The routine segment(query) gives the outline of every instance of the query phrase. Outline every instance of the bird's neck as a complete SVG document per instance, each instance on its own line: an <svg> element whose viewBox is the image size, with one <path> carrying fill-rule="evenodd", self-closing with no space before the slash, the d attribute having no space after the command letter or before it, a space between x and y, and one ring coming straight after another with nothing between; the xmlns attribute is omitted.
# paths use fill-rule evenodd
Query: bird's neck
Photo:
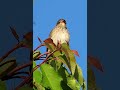
<svg viewBox="0 0 120 90"><path fill-rule="evenodd" d="M66 27L66 25L64 24L58 24L57 27L65 29Z"/></svg>

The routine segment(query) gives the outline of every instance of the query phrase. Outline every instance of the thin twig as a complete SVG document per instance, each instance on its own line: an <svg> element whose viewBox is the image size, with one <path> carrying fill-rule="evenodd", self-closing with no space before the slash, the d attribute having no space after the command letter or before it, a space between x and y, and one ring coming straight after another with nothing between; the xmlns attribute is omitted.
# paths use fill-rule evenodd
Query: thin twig
<svg viewBox="0 0 120 90"><path fill-rule="evenodd" d="M40 44L34 51L33 49L33 52L40 48L42 46L44 46L44 44Z"/></svg>
<svg viewBox="0 0 120 90"><path fill-rule="evenodd" d="M30 80L32 77L33 72L43 64L47 61L50 56L52 56L53 53L59 50L58 48L57 50L55 50L48 55L44 61L40 64L34 67L29 77L27 78L16 87L15 90L17 90ZM40 46L41 46L41 45L40 44ZM36 50L37 50L37 49L36 48Z"/></svg>
<svg viewBox="0 0 120 90"><path fill-rule="evenodd" d="M15 45L15 47L9 51L3 56L0 58L0 62L2 62L7 56L8 58L8 55L12 53L14 51L22 46L22 43L17 43L19 44Z"/></svg>
<svg viewBox="0 0 120 90"><path fill-rule="evenodd" d="M46 52L42 54L41 54L37 57L38 59L45 55L50 53L51 52Z"/></svg>
<svg viewBox="0 0 120 90"><path fill-rule="evenodd" d="M46 60L43 58L41 59L34 59L34 61L42 60Z"/></svg>
<svg viewBox="0 0 120 90"><path fill-rule="evenodd" d="M58 50L55 50L49 54L46 58L42 63L38 65L33 68L33 72L43 64L47 61L50 56L53 56L51 55L60 49L56 49Z"/></svg>
<svg viewBox="0 0 120 90"><path fill-rule="evenodd" d="M26 76L9 76L11 77L8 76L3 78L0 80L4 80L2 81L6 80L10 79L8 80L15 78L27 79L26 78Z"/></svg>
<svg viewBox="0 0 120 90"><path fill-rule="evenodd" d="M31 74L28 78L24 79L25 80L21 82L15 89L16 90L17 90L21 87L32 78L32 76Z"/></svg>

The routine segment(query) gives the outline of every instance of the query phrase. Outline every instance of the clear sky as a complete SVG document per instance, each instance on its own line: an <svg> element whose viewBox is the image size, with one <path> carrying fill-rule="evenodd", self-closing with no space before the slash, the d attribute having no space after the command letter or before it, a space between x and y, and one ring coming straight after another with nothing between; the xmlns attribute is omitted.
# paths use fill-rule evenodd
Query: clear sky
<svg viewBox="0 0 120 90"><path fill-rule="evenodd" d="M36 48L39 44L39 40L38 42L37 36L38 36L43 40L47 39L50 32L55 26L57 21L61 18L65 19L67 22L67 27L69 31L70 35L70 48L79 52L80 57L76 57L77 62L82 69L85 80L87 80L87 0L33 0L33 19L34 23L33 28L33 39L34 44L33 48Z"/></svg>

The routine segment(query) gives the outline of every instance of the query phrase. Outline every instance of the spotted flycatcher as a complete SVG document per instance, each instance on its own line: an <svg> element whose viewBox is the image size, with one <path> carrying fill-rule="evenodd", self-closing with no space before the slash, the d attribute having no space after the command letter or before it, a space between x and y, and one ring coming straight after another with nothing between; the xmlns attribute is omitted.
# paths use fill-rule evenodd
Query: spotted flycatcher
<svg viewBox="0 0 120 90"><path fill-rule="evenodd" d="M63 43L67 43L69 46L70 35L66 26L66 21L63 19L59 19L61 20L58 20L56 25L54 29L50 32L49 36L53 41L53 43L57 46L59 43L61 45Z"/></svg>

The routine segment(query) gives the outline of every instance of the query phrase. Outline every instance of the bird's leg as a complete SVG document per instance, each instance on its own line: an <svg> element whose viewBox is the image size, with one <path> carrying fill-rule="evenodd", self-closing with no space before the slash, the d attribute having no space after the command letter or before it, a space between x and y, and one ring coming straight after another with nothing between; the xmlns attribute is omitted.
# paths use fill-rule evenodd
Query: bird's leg
<svg viewBox="0 0 120 90"><path fill-rule="evenodd" d="M58 41L57 46L57 48L60 48L61 46L61 41Z"/></svg>
<svg viewBox="0 0 120 90"><path fill-rule="evenodd" d="M59 41L58 40L57 49L59 48L61 48L61 41ZM61 49L60 49L60 53L62 53Z"/></svg>

